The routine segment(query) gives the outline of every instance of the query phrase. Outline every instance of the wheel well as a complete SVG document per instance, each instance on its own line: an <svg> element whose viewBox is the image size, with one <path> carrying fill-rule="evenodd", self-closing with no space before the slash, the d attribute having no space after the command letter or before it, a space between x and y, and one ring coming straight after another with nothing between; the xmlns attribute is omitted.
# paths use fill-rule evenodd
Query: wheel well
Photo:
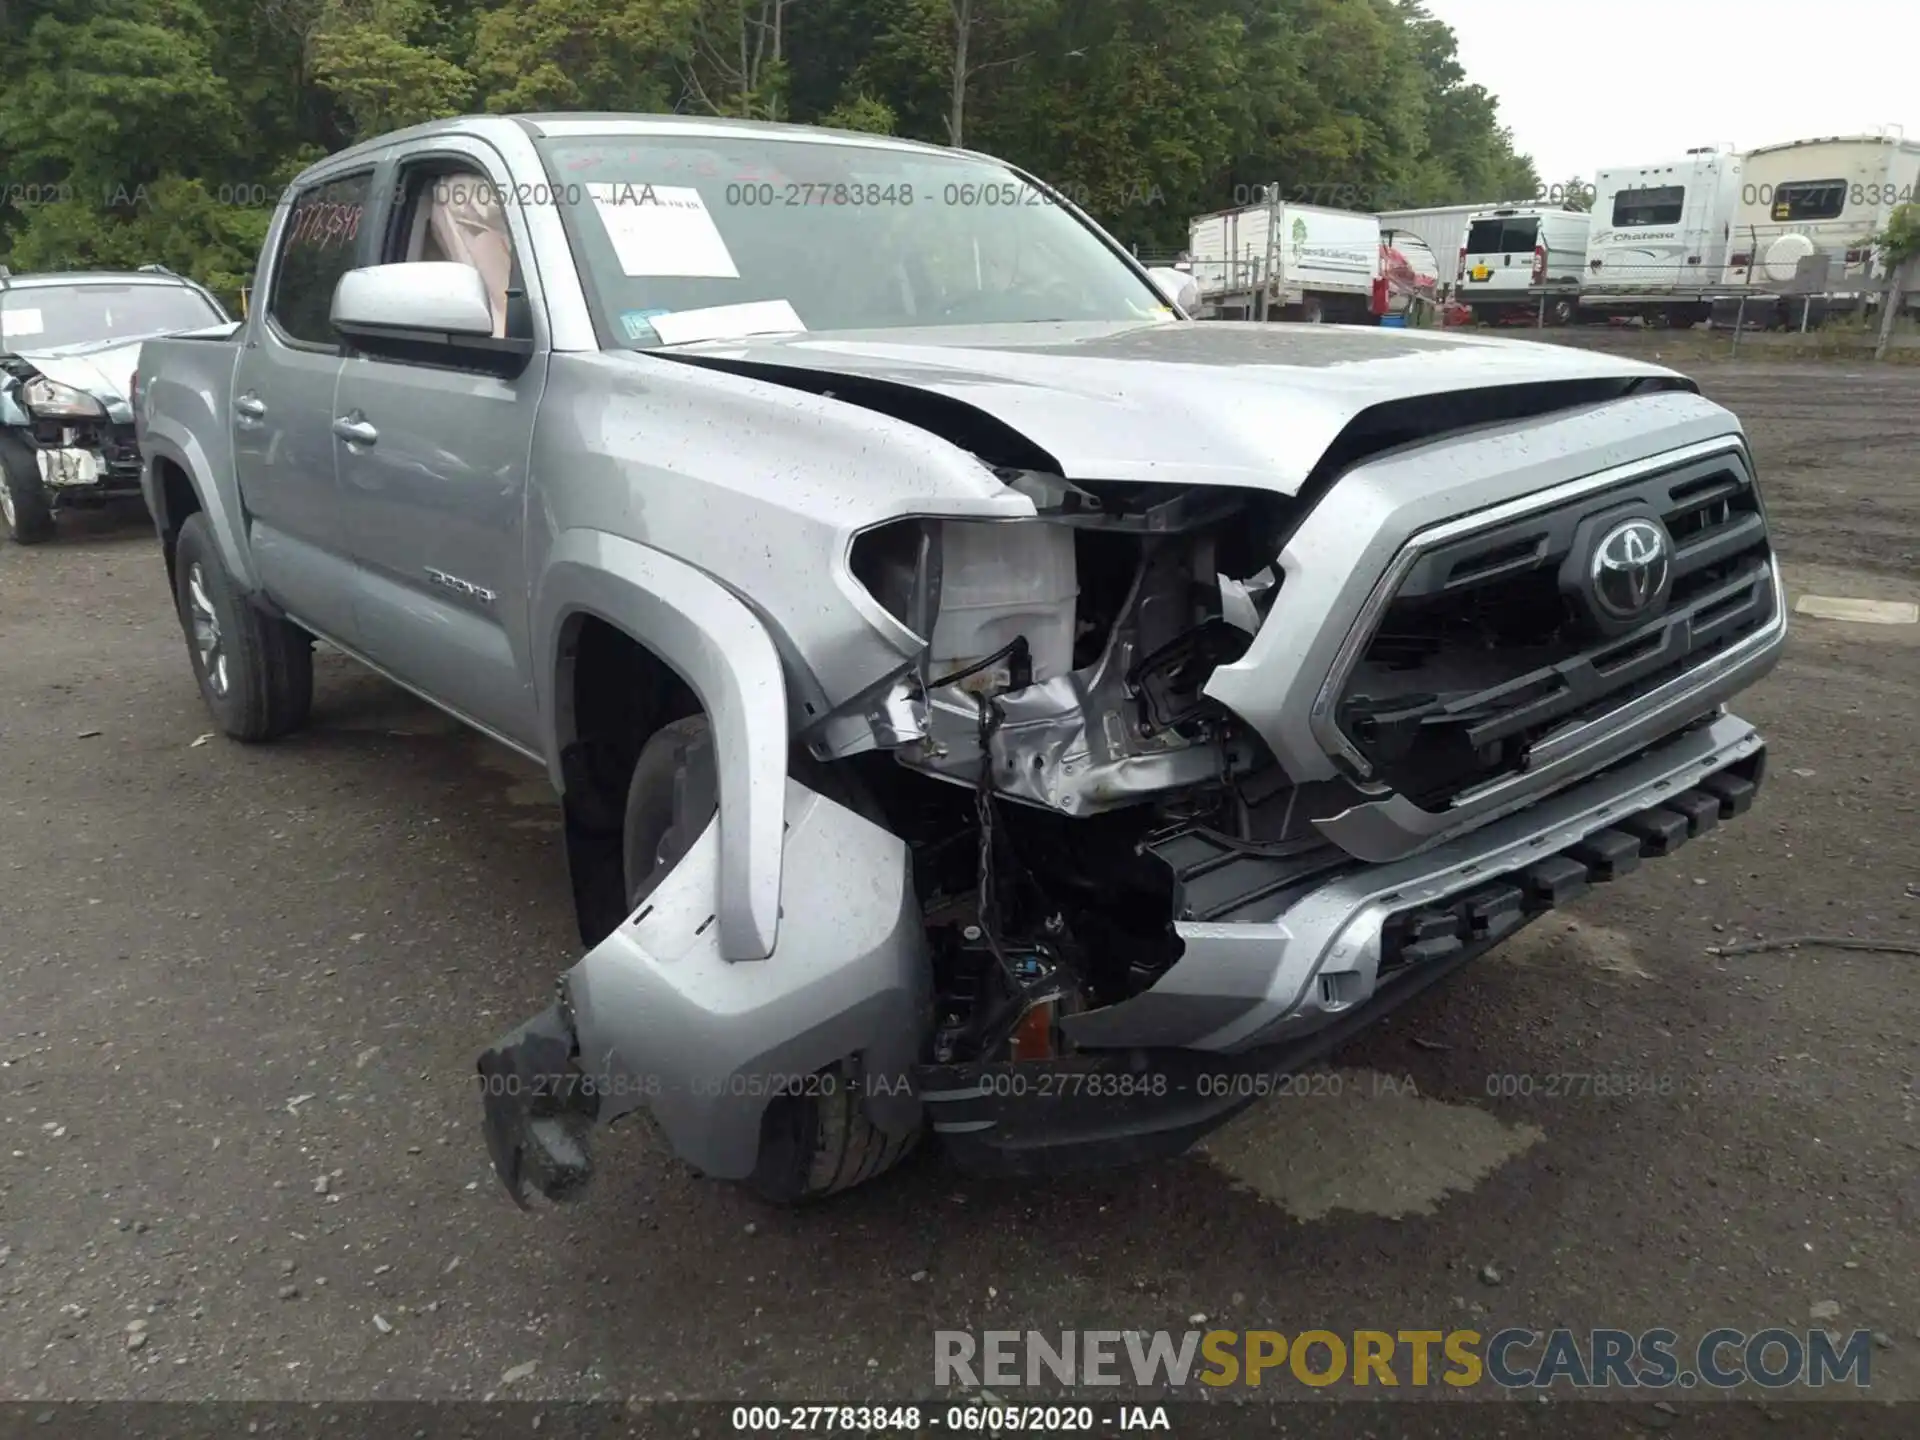
<svg viewBox="0 0 1920 1440"><path fill-rule="evenodd" d="M161 541L169 578L173 578L176 546L180 531L189 517L203 509L200 499L184 469L171 461L156 458L154 465L159 485L162 508Z"/></svg>
<svg viewBox="0 0 1920 1440"><path fill-rule="evenodd" d="M701 712L697 696L679 675L632 636L596 616L578 613L567 620L560 639L555 690L568 855L582 940L591 947L623 920L626 907L622 836L627 790L635 762L647 739L664 724Z"/></svg>

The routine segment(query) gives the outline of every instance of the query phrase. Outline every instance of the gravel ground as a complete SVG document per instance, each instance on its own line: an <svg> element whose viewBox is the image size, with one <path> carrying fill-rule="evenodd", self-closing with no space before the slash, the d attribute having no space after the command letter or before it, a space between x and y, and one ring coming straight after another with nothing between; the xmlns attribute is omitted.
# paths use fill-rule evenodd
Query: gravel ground
<svg viewBox="0 0 1920 1440"><path fill-rule="evenodd" d="M1873 1396L1920 1400L1920 1148L1915 958L1824 949L1725 955L1744 938L1817 933L1914 942L1920 899L1914 715L1920 710L1920 627L1798 621L1784 664L1739 706L1772 740L1769 786L1754 814L1535 928L1335 1056L1339 1085L1262 1104L1199 1152L1169 1164L1048 1184L969 1181L931 1157L823 1209L782 1214L687 1174L640 1128L603 1137L597 1187L583 1207L522 1215L488 1173L469 1076L477 1048L543 1000L576 951L555 806L542 775L337 658L324 655L312 729L267 749L208 739L150 531L139 517L71 523L52 545L0 556L0 1399L864 1398L928 1396L935 1328L1239 1328L1669 1327L1693 1337L1715 1326L1874 1329ZM1746 364L1703 367L1703 384L1748 421L1795 592L1918 599L1920 370ZM1639 1076L1650 1094L1546 1093L1554 1075ZM1659 1428L1673 1418L1642 1400L1606 1412Z"/></svg>

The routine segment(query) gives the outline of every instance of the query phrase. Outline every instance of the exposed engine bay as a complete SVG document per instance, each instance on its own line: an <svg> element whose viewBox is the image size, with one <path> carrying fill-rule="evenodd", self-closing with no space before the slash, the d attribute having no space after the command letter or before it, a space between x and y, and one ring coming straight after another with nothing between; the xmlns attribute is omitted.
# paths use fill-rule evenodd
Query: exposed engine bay
<svg viewBox="0 0 1920 1440"><path fill-rule="evenodd" d="M1035 502L1035 521L905 520L865 533L854 546L854 571L895 618L931 639L914 674L888 697L852 764L889 828L913 846L915 878L935 963L936 1064L1053 1059L1071 1051L1062 1020L1122 1001L1153 985L1182 955L1174 921L1222 919L1314 882L1348 861L1310 822L1352 804L1357 793L1341 782L1295 788L1248 725L1202 691L1216 667L1241 657L1280 593L1275 565L1290 517L1285 496L1219 487L1079 484L1037 472L1002 472L1003 479Z"/></svg>

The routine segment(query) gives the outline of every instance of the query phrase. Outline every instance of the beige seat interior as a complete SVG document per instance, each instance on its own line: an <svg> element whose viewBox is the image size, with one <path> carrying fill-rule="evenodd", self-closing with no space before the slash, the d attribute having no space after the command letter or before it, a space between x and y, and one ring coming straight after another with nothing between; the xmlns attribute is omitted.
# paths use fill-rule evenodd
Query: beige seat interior
<svg viewBox="0 0 1920 1440"><path fill-rule="evenodd" d="M425 190L416 211L408 251L409 260L453 261L470 265L479 272L487 288L495 337L504 337L506 330L506 295L511 274L512 252L508 228L497 190L478 175L453 175L434 179Z"/></svg>

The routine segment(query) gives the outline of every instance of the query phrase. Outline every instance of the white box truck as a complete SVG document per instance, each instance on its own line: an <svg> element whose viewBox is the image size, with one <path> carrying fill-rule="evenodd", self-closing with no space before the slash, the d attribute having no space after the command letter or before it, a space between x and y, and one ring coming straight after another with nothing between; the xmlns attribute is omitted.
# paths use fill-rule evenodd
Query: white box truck
<svg viewBox="0 0 1920 1440"><path fill-rule="evenodd" d="M1871 239L1884 230L1896 206L1920 199L1920 142L1893 135L1853 135L1802 140L1756 149L1747 154L1722 285L1735 293L1716 302L1715 323L1731 323L1734 310L1744 304L1744 323L1801 325L1831 304L1864 303L1884 281L1884 268Z"/></svg>
<svg viewBox="0 0 1920 1440"><path fill-rule="evenodd" d="M1744 176L1744 156L1713 147L1690 148L1683 159L1599 170L1595 183L1594 218L1580 300L1581 308L1590 314L1641 316L1653 323L1690 325L1710 318L1710 292L1721 283Z"/></svg>
<svg viewBox="0 0 1920 1440"><path fill-rule="evenodd" d="M1381 233L1378 218L1360 213L1284 202L1277 197L1268 202L1196 217L1190 224L1189 245L1193 276L1200 290L1200 318L1298 320L1316 323L1368 323L1372 318L1373 289L1380 272Z"/></svg>

